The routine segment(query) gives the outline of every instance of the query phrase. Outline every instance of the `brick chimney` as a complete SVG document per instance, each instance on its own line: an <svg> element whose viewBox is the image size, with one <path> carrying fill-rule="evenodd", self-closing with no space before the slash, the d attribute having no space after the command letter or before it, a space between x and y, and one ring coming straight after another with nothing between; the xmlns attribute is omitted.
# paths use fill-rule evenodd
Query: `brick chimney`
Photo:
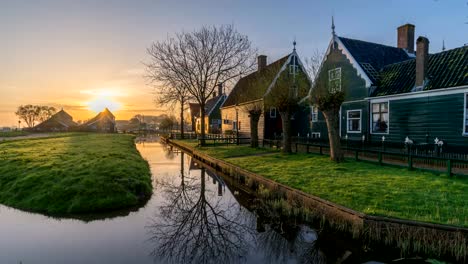
<svg viewBox="0 0 468 264"><path fill-rule="evenodd" d="M426 37L419 36L416 43L417 48L416 55L416 78L415 87L423 87L427 74L428 59L429 41Z"/></svg>
<svg viewBox="0 0 468 264"><path fill-rule="evenodd" d="M266 69L267 63L267 56L265 55L259 55L257 59L258 63L258 69L256 70L260 71L264 69L265 67Z"/></svg>
<svg viewBox="0 0 468 264"><path fill-rule="evenodd" d="M406 24L399 27L398 26L397 33L398 31L397 47L400 48L404 49L409 53L414 53L414 42L415 26L411 24Z"/></svg>
<svg viewBox="0 0 468 264"><path fill-rule="evenodd" d="M217 86L218 90L217 91L213 91L213 98L217 98L215 97L219 96L223 95L223 84L221 83L220 82Z"/></svg>
<svg viewBox="0 0 468 264"><path fill-rule="evenodd" d="M223 95L223 83L219 83L218 86L218 93L220 96Z"/></svg>

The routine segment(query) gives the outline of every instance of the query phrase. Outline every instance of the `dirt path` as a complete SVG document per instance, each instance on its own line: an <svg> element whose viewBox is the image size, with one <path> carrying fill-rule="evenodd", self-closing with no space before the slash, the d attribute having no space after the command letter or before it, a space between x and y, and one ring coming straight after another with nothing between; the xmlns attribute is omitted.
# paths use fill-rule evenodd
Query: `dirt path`
<svg viewBox="0 0 468 264"><path fill-rule="evenodd" d="M51 136L51 134L43 133L35 133L37 134L32 134L24 136L10 137L0 137L0 141L6 141L19 140L23 139L38 138L43 138Z"/></svg>

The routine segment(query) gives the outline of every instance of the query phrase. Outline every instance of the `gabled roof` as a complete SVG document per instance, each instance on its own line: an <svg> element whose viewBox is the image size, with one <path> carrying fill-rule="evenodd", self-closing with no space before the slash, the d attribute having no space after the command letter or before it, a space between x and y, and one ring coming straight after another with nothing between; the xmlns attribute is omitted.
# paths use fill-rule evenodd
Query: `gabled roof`
<svg viewBox="0 0 468 264"><path fill-rule="evenodd" d="M226 95L222 94L222 95L212 98L207 101L205 105L206 113L208 115L209 115L215 110L216 106L221 106L225 100L226 99Z"/></svg>
<svg viewBox="0 0 468 264"><path fill-rule="evenodd" d="M73 121L72 116L67 113L62 109L62 110L58 112L52 116L47 120L37 125L36 128L39 128L45 126L57 125L57 124L62 126L66 128L73 126L74 126L78 125Z"/></svg>
<svg viewBox="0 0 468 264"><path fill-rule="evenodd" d="M107 119L112 122L115 123L115 118L108 108L105 108L104 111L101 112L96 116L82 125L83 126L89 126L103 119Z"/></svg>
<svg viewBox="0 0 468 264"><path fill-rule="evenodd" d="M372 82L375 83L378 78L378 72L385 66L391 64L408 60L414 57L409 55L404 49L384 45L375 43L352 39L341 37L337 37L346 48Z"/></svg>
<svg viewBox="0 0 468 264"><path fill-rule="evenodd" d="M468 85L468 46L462 47L434 54L429 54L428 58L427 77L428 81L423 90L430 90ZM370 96L380 96L411 92L415 85L415 69L416 59L410 60L385 66L380 73L376 88Z"/></svg>
<svg viewBox="0 0 468 264"><path fill-rule="evenodd" d="M241 78L236 84L224 103L223 107L227 107L260 99L262 99L270 85L268 83L264 83L264 85L258 85L258 81L262 76L262 72L258 70L246 76ZM276 61L266 66L265 70L269 69L273 69L276 67L280 68L288 59L291 54L287 54L289 55L283 57ZM273 82L274 77L273 76L270 83Z"/></svg>

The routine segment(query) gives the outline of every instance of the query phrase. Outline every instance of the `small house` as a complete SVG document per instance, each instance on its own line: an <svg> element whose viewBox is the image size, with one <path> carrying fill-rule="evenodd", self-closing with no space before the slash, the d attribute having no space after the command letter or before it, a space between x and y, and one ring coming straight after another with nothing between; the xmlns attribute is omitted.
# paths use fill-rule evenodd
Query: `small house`
<svg viewBox="0 0 468 264"><path fill-rule="evenodd" d="M207 100L205 104L205 116L204 120L205 124L205 133L211 133L216 134L221 133L221 113L220 108L225 101L226 100L226 96L223 90L222 84L219 84L217 88L218 88L217 92L213 92L213 97ZM190 110L192 115L192 108L194 112L195 111L194 115L195 119L195 130L197 133L201 133L201 125L202 119L200 115L200 106L198 104L198 109L192 104Z"/></svg>
<svg viewBox="0 0 468 264"><path fill-rule="evenodd" d="M241 78L235 85L221 109L221 113L223 121L222 126L223 133L235 133L239 132L240 136L247 137L251 136L250 116L249 111L256 108L260 109L262 113L258 123L258 134L259 140L277 138L282 136L283 130L281 117L278 108L264 101L270 96L276 96L271 92L279 78L285 74L294 74L305 73L305 69L294 48L293 52L267 65L267 56L263 55L258 56L257 61L257 70ZM305 135L309 130L307 122L309 111L309 107L307 104L304 111L296 111L291 119L292 131L292 135L300 134ZM308 92L310 81L305 90ZM284 87L280 89L291 89L291 87Z"/></svg>
<svg viewBox="0 0 468 264"><path fill-rule="evenodd" d="M72 116L67 113L66 113L63 109L53 115L48 119L37 125L32 129L33 131L42 132L64 132L73 130L77 125L73 120Z"/></svg>
<svg viewBox="0 0 468 264"><path fill-rule="evenodd" d="M80 131L95 132L101 132L112 133L116 132L116 123L114 115L112 114L108 108L106 108L96 116L83 124L79 126L78 130Z"/></svg>

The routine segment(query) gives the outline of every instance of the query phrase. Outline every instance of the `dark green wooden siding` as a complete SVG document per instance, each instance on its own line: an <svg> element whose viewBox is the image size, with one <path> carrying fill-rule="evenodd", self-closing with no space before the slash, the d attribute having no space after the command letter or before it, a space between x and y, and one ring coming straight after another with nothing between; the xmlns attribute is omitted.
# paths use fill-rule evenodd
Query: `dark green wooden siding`
<svg viewBox="0 0 468 264"><path fill-rule="evenodd" d="M351 101L357 101L362 100L368 96L368 88L365 87L365 80L358 75L357 71L341 50L334 48L326 58L318 78L324 78L328 81L328 70L341 67L342 76L341 87L345 94L345 102L342 109L341 130L343 138L346 134L346 110L358 109L362 110L362 132L367 131L367 124L366 120L368 119L368 109L366 100L354 103L345 103ZM328 138L327 126L323 115L320 111L318 117L318 122L312 122L311 127L311 132L317 132L321 133L321 136L324 140ZM349 138L361 138L361 134L349 134Z"/></svg>
<svg viewBox="0 0 468 264"><path fill-rule="evenodd" d="M389 101L390 112L389 121L389 134L384 136L390 141L403 142L407 136L416 143L433 143L435 138L442 140L447 144L456 145L464 145L468 146L468 137L462 135L463 126L464 104L464 93L459 94L445 95L411 99L393 100ZM371 140L380 140L382 136L373 134Z"/></svg>

